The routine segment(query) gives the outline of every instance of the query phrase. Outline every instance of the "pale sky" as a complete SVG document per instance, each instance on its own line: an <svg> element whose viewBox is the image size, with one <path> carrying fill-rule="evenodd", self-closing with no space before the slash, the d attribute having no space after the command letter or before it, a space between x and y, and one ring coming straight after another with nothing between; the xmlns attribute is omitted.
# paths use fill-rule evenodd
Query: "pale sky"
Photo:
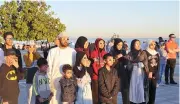
<svg viewBox="0 0 180 104"><path fill-rule="evenodd" d="M68 34L73 37L77 37L83 35L89 37L111 37L115 33L120 35L120 37L127 38L134 38L132 37L141 38L156 38L160 36L167 37L170 33L174 33L177 37L179 34L179 1L56 1L52 1L48 0L50 1L46 1L48 5L51 5L51 9L56 13L56 17L59 17L62 23L66 24ZM3 3L1 0L0 5Z"/></svg>

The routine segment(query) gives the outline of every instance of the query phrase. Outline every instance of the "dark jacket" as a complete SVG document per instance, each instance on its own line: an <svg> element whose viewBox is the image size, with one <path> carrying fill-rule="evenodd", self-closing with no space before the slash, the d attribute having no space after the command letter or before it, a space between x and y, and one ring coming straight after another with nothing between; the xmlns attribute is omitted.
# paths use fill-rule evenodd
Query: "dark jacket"
<svg viewBox="0 0 180 104"><path fill-rule="evenodd" d="M64 77L60 79L62 80L58 81L60 82L61 90L61 101L64 102L74 102L76 97L77 87L77 82L76 78L73 77L73 78L68 79Z"/></svg>
<svg viewBox="0 0 180 104"><path fill-rule="evenodd" d="M12 104L17 104L17 101L19 93L19 88L18 81L20 74L19 70L17 69L13 66L10 67L5 64L2 64L1 68L0 66L0 95L3 99L3 101L12 101Z"/></svg>
<svg viewBox="0 0 180 104"><path fill-rule="evenodd" d="M27 70L27 74L26 83L28 84L32 84L33 82L33 80L34 76L38 69L38 67L31 67L33 68L28 68Z"/></svg>
<svg viewBox="0 0 180 104"><path fill-rule="evenodd" d="M119 79L117 74L117 70L113 68L109 71L105 68L107 67L101 67L103 68L99 69L99 73L98 77L99 76L98 80L99 88L99 93L100 101L101 103L105 103L116 104L114 103L113 103L113 99L117 99L117 95L119 91ZM112 98L112 99L109 98L113 97ZM116 102L117 104L117 101Z"/></svg>
<svg viewBox="0 0 180 104"><path fill-rule="evenodd" d="M148 64L149 72L152 72L153 73L153 77L157 80L159 79L159 70L160 62L160 58L158 53L155 55L151 55L148 51L144 51L147 53L148 60Z"/></svg>

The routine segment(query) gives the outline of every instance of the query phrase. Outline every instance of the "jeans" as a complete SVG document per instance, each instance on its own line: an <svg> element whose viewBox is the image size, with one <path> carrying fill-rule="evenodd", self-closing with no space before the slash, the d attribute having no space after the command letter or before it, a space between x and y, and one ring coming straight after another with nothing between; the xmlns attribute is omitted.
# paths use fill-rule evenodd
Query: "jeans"
<svg viewBox="0 0 180 104"><path fill-rule="evenodd" d="M166 64L160 64L159 75L158 85L159 84L160 84L162 80L162 77L164 74L166 66Z"/></svg>

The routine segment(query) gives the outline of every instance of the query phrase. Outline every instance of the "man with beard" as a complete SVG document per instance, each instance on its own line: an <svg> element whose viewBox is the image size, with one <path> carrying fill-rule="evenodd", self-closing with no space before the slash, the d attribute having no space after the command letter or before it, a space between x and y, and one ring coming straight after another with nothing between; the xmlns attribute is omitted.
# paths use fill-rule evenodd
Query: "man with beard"
<svg viewBox="0 0 180 104"><path fill-rule="evenodd" d="M49 79L50 77L51 86L50 84L51 90L52 92L53 90L54 96L51 101L50 104L60 104L61 100L60 102L60 94L61 92L59 82L63 74L62 67L64 64L68 64L72 66L74 65L76 52L74 49L69 47L69 41L68 43L69 38L65 32L63 32L58 35L59 43L60 43L58 47L54 48L52 48L49 52L47 59L49 67L48 72L47 72Z"/></svg>

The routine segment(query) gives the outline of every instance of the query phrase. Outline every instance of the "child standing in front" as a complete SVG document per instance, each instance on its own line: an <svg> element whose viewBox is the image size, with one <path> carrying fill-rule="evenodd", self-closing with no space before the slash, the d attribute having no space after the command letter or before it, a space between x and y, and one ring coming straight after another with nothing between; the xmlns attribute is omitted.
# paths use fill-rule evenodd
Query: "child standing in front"
<svg viewBox="0 0 180 104"><path fill-rule="evenodd" d="M34 104L49 104L49 102L51 99L53 95L53 94L50 90L49 83L50 85L49 79L46 72L47 72L48 67L48 63L45 58L40 58L39 60L38 58L37 64L39 69L36 73L33 80L33 89L35 93L36 97L36 103Z"/></svg>
<svg viewBox="0 0 180 104"><path fill-rule="evenodd" d="M60 82L61 90L61 98L62 104L74 104L74 102L76 97L77 87L77 82L75 78L73 77L73 73L72 68L69 64L65 64L62 69L64 74L65 75L61 78Z"/></svg>
<svg viewBox="0 0 180 104"><path fill-rule="evenodd" d="M98 79L99 91L100 104L117 104L117 97L119 90L119 80L118 76L117 71L116 69L112 68L113 63L114 63L113 57L110 53L106 53L108 54L105 54L103 58L105 63L105 66L100 69L99 68L98 77L99 75Z"/></svg>

